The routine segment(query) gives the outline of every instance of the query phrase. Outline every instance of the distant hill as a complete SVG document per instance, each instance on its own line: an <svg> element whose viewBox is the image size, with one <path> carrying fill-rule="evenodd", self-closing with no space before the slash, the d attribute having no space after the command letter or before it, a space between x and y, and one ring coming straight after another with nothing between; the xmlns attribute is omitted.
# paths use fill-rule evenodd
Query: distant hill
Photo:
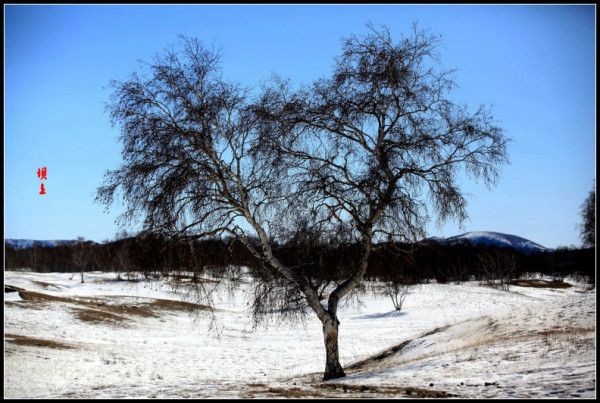
<svg viewBox="0 0 600 403"><path fill-rule="evenodd" d="M9 246L15 249L25 249L33 247L47 247L45 248L74 244L82 241L76 240L41 240L19 239L5 239L5 245Z"/></svg>
<svg viewBox="0 0 600 403"><path fill-rule="evenodd" d="M530 254L543 252L551 250L545 247L527 239L514 235L500 233L487 231L478 231L474 232L468 232L464 234L446 238L433 237L428 239L430 241L453 245L462 244L469 244L477 246L492 246L515 249L526 254Z"/></svg>

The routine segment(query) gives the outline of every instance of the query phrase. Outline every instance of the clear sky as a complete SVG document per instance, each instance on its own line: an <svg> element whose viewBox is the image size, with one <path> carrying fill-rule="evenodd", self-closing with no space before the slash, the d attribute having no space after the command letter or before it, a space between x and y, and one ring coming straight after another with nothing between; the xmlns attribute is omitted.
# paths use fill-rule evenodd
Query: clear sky
<svg viewBox="0 0 600 403"><path fill-rule="evenodd" d="M73 239L79 235L97 241L113 238L118 228L113 221L122 209L117 204L107 212L92 200L104 172L120 165L120 145L116 139L119 130L111 128L104 107L110 92L106 87L111 79L124 79L138 68L137 60L147 60L170 44L177 44L177 34L190 35L223 48L222 70L227 78L254 86L276 72L301 84L326 75L340 49L340 37L367 32L365 24L387 25L394 36L409 32L412 21L442 36L441 59L445 66L459 69L453 77L459 86L454 99L474 106L483 103L493 105L494 115L512 141L509 147L510 165L504 168L498 185L491 189L471 181L464 181L470 219L460 228L457 223L429 227L429 236L452 236L468 231L495 231L519 235L548 247L579 244L579 208L595 181L595 6L404 6L400 5L292 6L95 6L9 6L5 6L4 232L6 238L51 239ZM39 195L40 181L35 173L42 166L47 166L46 195Z"/></svg>

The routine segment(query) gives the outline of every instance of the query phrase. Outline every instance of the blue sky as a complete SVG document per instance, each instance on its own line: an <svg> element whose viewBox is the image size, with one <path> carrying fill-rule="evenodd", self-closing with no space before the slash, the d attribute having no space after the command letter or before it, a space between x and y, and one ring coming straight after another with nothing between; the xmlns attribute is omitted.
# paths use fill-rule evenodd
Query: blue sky
<svg viewBox="0 0 600 403"><path fill-rule="evenodd" d="M92 199L105 171L120 165L118 130L111 127L103 107L111 91L106 87L111 79L124 79L139 67L138 60L149 60L158 51L177 42L177 34L197 37L206 43L214 43L223 50L222 66L225 77L250 85L257 85L276 72L300 84L327 75L340 48L340 37L367 32L365 24L387 25L395 37L409 32L412 21L442 36L441 60L446 67L459 69L453 77L459 86L453 99L475 106L481 103L493 105L494 115L512 141L509 147L510 165L503 168L499 184L491 189L466 179L462 184L467 196L470 219L461 227L453 221L438 228L433 221L428 231L430 236L450 236L469 231L489 230L522 236L548 247L579 244L579 207L595 183L595 6L403 6L399 5L291 6L23 6L5 6L5 124L4 129L5 159L4 187L5 238L72 239L79 235L97 241L113 238L117 230L114 220L122 208L116 204L107 212ZM37 167L48 168L47 194L40 197Z"/></svg>

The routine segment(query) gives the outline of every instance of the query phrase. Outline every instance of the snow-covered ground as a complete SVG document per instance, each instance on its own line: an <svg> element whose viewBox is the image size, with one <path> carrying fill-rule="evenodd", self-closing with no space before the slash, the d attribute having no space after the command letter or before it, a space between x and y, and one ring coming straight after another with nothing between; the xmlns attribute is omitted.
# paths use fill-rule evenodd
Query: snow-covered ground
<svg viewBox="0 0 600 403"><path fill-rule="evenodd" d="M458 397L594 397L596 388L595 290L567 279L574 287L553 289L512 286L509 292L481 286L476 282L457 284L426 284L416 287L406 300L401 313L394 312L390 298L368 292L362 299L363 304L347 304L340 311L340 358L348 377L323 383L318 380L325 365L322 327L314 315L302 323L278 323L276 315L270 323L253 329L248 303L247 284L234 292L233 298L224 290L216 294L214 319L206 310L190 314L184 296L157 281L123 282L113 273L87 273L83 284L69 273L5 272L4 283L28 291L5 293L4 393L6 398L89 398L154 397L177 398L228 397L412 397L416 395L435 397L437 392Z"/></svg>

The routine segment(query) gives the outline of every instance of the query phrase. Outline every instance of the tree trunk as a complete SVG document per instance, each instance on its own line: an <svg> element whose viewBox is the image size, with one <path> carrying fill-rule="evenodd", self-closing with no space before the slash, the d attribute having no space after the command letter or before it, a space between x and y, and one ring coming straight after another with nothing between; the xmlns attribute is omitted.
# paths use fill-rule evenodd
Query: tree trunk
<svg viewBox="0 0 600 403"><path fill-rule="evenodd" d="M323 328L326 352L326 365L323 380L325 381L331 379L340 378L346 376L339 362L338 337L338 331L339 321L335 320L324 323Z"/></svg>

